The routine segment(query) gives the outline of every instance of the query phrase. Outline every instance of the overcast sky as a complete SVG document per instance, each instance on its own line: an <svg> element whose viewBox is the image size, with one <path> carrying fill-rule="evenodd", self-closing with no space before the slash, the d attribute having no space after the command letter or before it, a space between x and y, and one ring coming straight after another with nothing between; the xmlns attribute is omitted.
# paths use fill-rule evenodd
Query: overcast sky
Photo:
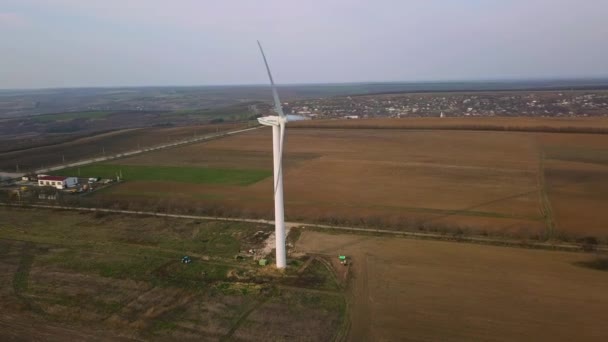
<svg viewBox="0 0 608 342"><path fill-rule="evenodd" d="M92 86L255 84L267 83L262 61L256 46L256 39L262 40L277 83L313 83L336 82L464 80L490 79L608 77L608 0L308 0L56 0L0 0L0 88L18 88Z"/></svg>

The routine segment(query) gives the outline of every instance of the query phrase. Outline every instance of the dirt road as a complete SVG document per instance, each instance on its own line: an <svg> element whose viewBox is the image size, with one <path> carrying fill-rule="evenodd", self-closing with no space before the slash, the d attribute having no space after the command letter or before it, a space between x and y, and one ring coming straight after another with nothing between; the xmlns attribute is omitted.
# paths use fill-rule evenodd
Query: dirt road
<svg viewBox="0 0 608 342"><path fill-rule="evenodd" d="M460 242L467 242L481 244L522 247L521 240L502 238L492 238L477 236L461 236L453 239L450 235L380 229L313 224L304 222L285 222L286 229L301 227L311 227L319 229L324 229L336 231L353 232L380 234L390 236L407 237L419 239L440 240L456 240ZM122 214L151 216L175 218L241 222L269 224L274 225L274 221L270 220L233 217L226 217L194 215L174 214L145 211L126 210L102 208L77 207L37 204L28 204L22 203L14 206L46 209L50 209L88 211L114 213ZM530 248L572 251L581 251L583 250L580 244L562 242L558 241L538 242L527 241L525 247ZM598 245L594 247L597 252L608 252L608 246L602 245ZM0 205L11 206L4 203L0 203Z"/></svg>
<svg viewBox="0 0 608 342"><path fill-rule="evenodd" d="M121 158L137 155L147 152L156 151L168 148L171 148L193 143L224 137L261 128L264 126L256 126L256 127L237 130L225 132L215 133L171 143L158 145L153 147L144 148L107 156L82 160L77 162L65 164L47 168L39 169L35 171L36 174L55 171L67 168L80 166Z"/></svg>

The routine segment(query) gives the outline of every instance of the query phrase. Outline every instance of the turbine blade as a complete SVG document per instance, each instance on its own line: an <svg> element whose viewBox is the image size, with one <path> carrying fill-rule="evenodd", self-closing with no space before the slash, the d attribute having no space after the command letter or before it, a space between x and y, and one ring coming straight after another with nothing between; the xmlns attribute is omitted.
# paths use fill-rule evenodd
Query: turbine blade
<svg viewBox="0 0 608 342"><path fill-rule="evenodd" d="M257 42L260 50L267 70L268 75L270 80L273 97L275 108L275 110L280 117L285 117L278 94L269 66L262 47L260 42L258 40Z"/></svg>

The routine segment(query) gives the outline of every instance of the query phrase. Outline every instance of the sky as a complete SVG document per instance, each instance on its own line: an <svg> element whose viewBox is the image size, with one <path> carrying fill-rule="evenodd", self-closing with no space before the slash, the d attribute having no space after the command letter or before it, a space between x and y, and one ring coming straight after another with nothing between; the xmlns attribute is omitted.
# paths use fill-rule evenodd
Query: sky
<svg viewBox="0 0 608 342"><path fill-rule="evenodd" d="M277 83L397 82L608 77L608 0L250 0L1 0L0 5L0 88L23 88L121 86L267 84L267 77L255 40L262 42Z"/></svg>

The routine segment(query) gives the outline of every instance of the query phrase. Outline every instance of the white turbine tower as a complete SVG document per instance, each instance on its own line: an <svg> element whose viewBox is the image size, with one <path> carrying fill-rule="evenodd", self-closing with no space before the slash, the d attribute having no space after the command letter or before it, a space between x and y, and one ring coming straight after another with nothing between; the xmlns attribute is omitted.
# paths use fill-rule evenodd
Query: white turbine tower
<svg viewBox="0 0 608 342"><path fill-rule="evenodd" d="M293 115L285 115L277 91L270 69L260 42L258 40L258 45L264 61L270 81L274 103L274 110L278 115L258 118L259 123L263 125L272 127L273 139L274 204L275 208L276 267L280 269L286 268L286 257L284 211L282 168L282 160L285 131L285 126L288 121L292 121L305 120L305 117Z"/></svg>

